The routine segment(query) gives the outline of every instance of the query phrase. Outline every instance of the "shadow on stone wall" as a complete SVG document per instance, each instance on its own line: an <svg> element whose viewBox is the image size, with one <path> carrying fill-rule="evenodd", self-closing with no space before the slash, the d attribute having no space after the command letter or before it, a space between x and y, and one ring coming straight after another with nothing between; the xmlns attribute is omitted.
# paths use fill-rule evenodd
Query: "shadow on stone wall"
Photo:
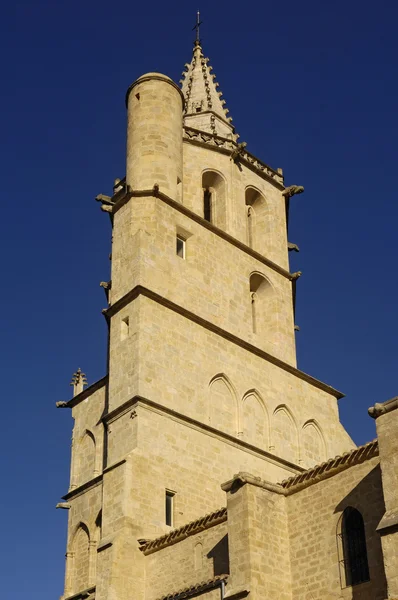
<svg viewBox="0 0 398 600"><path fill-rule="evenodd" d="M384 497L383 498L380 465L377 465L373 470L368 473L336 507L334 512L342 514L345 509L350 506L355 508L361 512L364 520L367 550L370 575L370 583L360 584L352 587L352 600L384 600L387 596L387 586L380 535L376 530L385 512Z"/></svg>
<svg viewBox="0 0 398 600"><path fill-rule="evenodd" d="M226 534L210 551L207 555L207 558L213 560L213 566L214 576L216 576L230 573L229 564L229 556L228 539L228 535Z"/></svg>

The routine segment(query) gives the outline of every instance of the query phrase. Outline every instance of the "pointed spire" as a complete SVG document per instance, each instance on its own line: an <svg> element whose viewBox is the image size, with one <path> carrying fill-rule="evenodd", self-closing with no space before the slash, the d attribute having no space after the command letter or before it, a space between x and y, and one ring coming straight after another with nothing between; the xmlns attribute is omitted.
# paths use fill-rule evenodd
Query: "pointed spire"
<svg viewBox="0 0 398 600"><path fill-rule="evenodd" d="M222 92L217 89L219 85L209 63L209 59L204 57L198 34L194 44L192 60L185 65L185 70L182 74L183 78L180 83L182 84L182 90L185 100L184 125L236 141L238 137L232 124L232 118L228 116L229 110L225 107L226 102L222 97Z"/></svg>

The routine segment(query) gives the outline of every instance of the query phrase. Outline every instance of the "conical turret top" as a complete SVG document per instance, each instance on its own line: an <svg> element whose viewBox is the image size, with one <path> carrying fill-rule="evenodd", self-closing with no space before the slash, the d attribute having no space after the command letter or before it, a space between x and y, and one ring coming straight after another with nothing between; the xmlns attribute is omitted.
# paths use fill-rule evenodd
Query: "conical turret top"
<svg viewBox="0 0 398 600"><path fill-rule="evenodd" d="M225 100L221 98L223 94L217 90L219 85L209 63L209 59L205 58L198 38L194 45L193 54L191 62L186 64L181 82L182 90L185 100L184 125L192 128L236 141L238 137L232 124L232 118L228 116L229 111L225 106Z"/></svg>

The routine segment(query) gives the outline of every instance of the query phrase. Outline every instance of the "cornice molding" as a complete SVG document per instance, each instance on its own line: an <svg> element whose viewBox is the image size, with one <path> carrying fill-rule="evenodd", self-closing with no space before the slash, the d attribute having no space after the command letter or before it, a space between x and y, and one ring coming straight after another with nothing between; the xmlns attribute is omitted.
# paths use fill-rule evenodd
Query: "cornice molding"
<svg viewBox="0 0 398 600"><path fill-rule="evenodd" d="M93 488L102 483L103 475L101 474L67 493L66 495L62 497L63 500L68 501L75 498L85 492Z"/></svg>
<svg viewBox="0 0 398 600"><path fill-rule="evenodd" d="M107 384L108 379L108 375L105 375L104 377L90 385L81 392L65 403L62 407L68 408L72 408L90 396L96 391Z"/></svg>
<svg viewBox="0 0 398 600"><path fill-rule="evenodd" d="M93 586L91 587L86 589L78 593L74 594L71 596L64 597L64 600L95 600L95 594L96 588L97 587Z"/></svg>
<svg viewBox="0 0 398 600"><path fill-rule="evenodd" d="M372 418L376 419L380 416L388 413L394 410L398 409L398 397L393 398L382 403L377 403L372 407L368 408L368 413Z"/></svg>
<svg viewBox="0 0 398 600"><path fill-rule="evenodd" d="M184 132L183 141L208 148L231 156L239 147L238 143L230 139L196 129L188 126L184 126ZM281 191L285 189L282 175L264 163L248 151L244 149L239 151L239 161L246 166L271 183Z"/></svg>
<svg viewBox="0 0 398 600"><path fill-rule="evenodd" d="M160 404L142 396L136 395L109 413L103 416L102 421L107 425L109 421L113 421L128 413L132 409L140 406L146 409L159 414L168 416L177 422L182 423L196 430L203 431L212 436L227 442L236 447L250 452L266 459L273 464L296 474L304 471L303 468L285 459L246 442L239 438L221 431L195 419ZM104 472L111 468L107 467Z"/></svg>
<svg viewBox="0 0 398 600"><path fill-rule="evenodd" d="M226 492L234 491L247 483L278 494L282 495L286 495L286 494L283 488L280 484L274 484L265 480L263 480L259 477L251 475L250 473L244 472L239 472L230 480L221 485L221 489Z"/></svg>
<svg viewBox="0 0 398 600"><path fill-rule="evenodd" d="M214 324L190 311L143 286L138 285L103 312L107 318L111 318L120 310L139 296L142 295L184 317L236 345L248 351L294 375L319 389L328 393L338 399L344 398L344 394L330 386L303 372L276 357Z"/></svg>
<svg viewBox="0 0 398 600"><path fill-rule="evenodd" d="M168 205L214 233L223 239L269 267L273 270L291 281L295 276L285 269L251 248L245 244L206 220L202 217L160 191L156 189L151 190L141 190L129 191L117 199L117 201L111 206L112 210L112 214L114 214L129 202L133 197L150 197L158 199L162 201Z"/></svg>

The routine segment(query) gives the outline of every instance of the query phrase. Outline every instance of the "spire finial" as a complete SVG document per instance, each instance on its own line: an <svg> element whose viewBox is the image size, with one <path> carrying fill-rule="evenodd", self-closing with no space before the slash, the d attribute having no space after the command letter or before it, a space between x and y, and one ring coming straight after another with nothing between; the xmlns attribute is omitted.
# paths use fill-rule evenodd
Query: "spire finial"
<svg viewBox="0 0 398 600"><path fill-rule="evenodd" d="M69 385L73 386L73 396L75 396L83 391L84 387L87 385L87 381L86 376L81 370L79 367L76 372L73 374L71 384Z"/></svg>
<svg viewBox="0 0 398 600"><path fill-rule="evenodd" d="M191 30L196 30L196 33L195 46L199 46L200 44L200 26L202 23L200 20L200 12L198 9L197 14L197 20L195 25L193 29Z"/></svg>

